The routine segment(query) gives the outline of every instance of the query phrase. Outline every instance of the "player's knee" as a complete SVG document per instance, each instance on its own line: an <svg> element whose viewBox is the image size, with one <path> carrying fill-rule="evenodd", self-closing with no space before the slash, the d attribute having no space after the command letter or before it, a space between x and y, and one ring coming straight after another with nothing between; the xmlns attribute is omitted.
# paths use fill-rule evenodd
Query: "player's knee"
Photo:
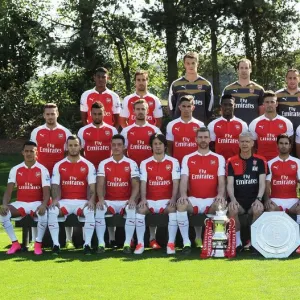
<svg viewBox="0 0 300 300"><path fill-rule="evenodd" d="M238 208L237 206L229 205L228 210L229 217L234 217L238 216Z"/></svg>
<svg viewBox="0 0 300 300"><path fill-rule="evenodd" d="M253 214L254 216L258 216L262 214L264 210L264 208L261 204L261 206L255 206L253 209Z"/></svg>
<svg viewBox="0 0 300 300"><path fill-rule="evenodd" d="M86 221L91 222L93 222L95 219L95 212L87 207L86 206L83 210L84 218L85 216Z"/></svg>
<svg viewBox="0 0 300 300"><path fill-rule="evenodd" d="M173 226L177 226L177 213L173 212L175 213L169 213L169 225Z"/></svg>
<svg viewBox="0 0 300 300"><path fill-rule="evenodd" d="M137 208L136 211L137 214L146 215L148 213L148 209L146 208Z"/></svg>
<svg viewBox="0 0 300 300"><path fill-rule="evenodd" d="M5 222L9 220L10 220L11 216L11 212L9 210L8 213L5 215L0 215L0 222L3 226L4 222Z"/></svg>
<svg viewBox="0 0 300 300"><path fill-rule="evenodd" d="M129 209L127 205L125 209L127 218L134 219L135 219L136 211L135 207L134 209Z"/></svg>
<svg viewBox="0 0 300 300"><path fill-rule="evenodd" d="M188 205L187 203L182 204L178 203L177 206L177 211L182 212L187 211Z"/></svg>
<svg viewBox="0 0 300 300"><path fill-rule="evenodd" d="M57 218L59 214L59 210L58 207L54 207L48 210L48 218L49 222L56 221L57 221Z"/></svg>
<svg viewBox="0 0 300 300"><path fill-rule="evenodd" d="M47 223L48 219L47 213L45 213L42 215L41 216L38 212L37 214L38 222L45 223Z"/></svg>
<svg viewBox="0 0 300 300"><path fill-rule="evenodd" d="M105 218L105 214L106 214L107 209L105 206L105 209L101 210L100 209L96 209L95 218Z"/></svg>

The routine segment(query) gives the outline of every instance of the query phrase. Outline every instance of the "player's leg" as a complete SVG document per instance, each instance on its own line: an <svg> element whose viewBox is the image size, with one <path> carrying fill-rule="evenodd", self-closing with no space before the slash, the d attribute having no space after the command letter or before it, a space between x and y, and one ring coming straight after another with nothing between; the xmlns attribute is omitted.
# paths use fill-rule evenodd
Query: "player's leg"
<svg viewBox="0 0 300 300"><path fill-rule="evenodd" d="M264 211L264 207L262 203L260 202L256 204L253 204L249 210L248 209L248 214L252 215L252 223L253 223L262 215Z"/></svg>
<svg viewBox="0 0 300 300"><path fill-rule="evenodd" d="M238 247L242 248L241 235L240 228L241 228L240 224L239 217L240 214L244 214L245 212L244 208L240 205L237 205L231 202L230 202L228 206L228 214L229 218L233 218L235 220L236 234L236 245L237 249Z"/></svg>
<svg viewBox="0 0 300 300"><path fill-rule="evenodd" d="M291 207L288 207L288 212L291 214L295 214L297 216L296 221L299 225L300 223L300 203L298 200L297 202L291 205Z"/></svg>
<svg viewBox="0 0 300 300"><path fill-rule="evenodd" d="M63 216L63 214L57 206L53 206L55 207L49 207L48 212L48 226L49 230L53 243L52 253L55 255L58 255L60 250L59 235L59 231L58 216Z"/></svg>
<svg viewBox="0 0 300 300"><path fill-rule="evenodd" d="M81 205L79 209L77 211L77 215L80 216L80 212L82 213L83 211L83 215L85 218L84 231L85 235L84 248L84 254L89 255L91 254L91 242L92 238L95 228L95 213L94 209L91 209L86 206L85 205Z"/></svg>
<svg viewBox="0 0 300 300"><path fill-rule="evenodd" d="M37 236L37 227L31 227L31 238L30 242L28 246L28 250L31 251L35 250L34 249L34 244L36 240Z"/></svg>
<svg viewBox="0 0 300 300"><path fill-rule="evenodd" d="M265 205L265 210L268 212L283 211L283 209L280 202L280 199L271 199L271 201L267 204L269 205Z"/></svg>
<svg viewBox="0 0 300 300"><path fill-rule="evenodd" d="M127 254L131 253L131 249L130 244L135 230L136 222L136 209L129 209L128 205L126 205L125 209L126 213L125 232L125 240L123 248L123 252Z"/></svg>
<svg viewBox="0 0 300 300"><path fill-rule="evenodd" d="M106 227L105 215L107 211L107 207L105 204L102 210L98 208L96 209L95 220L95 225L96 233L98 240L98 253L102 253L105 252L105 243L104 238ZM105 203L106 205L106 200Z"/></svg>
<svg viewBox="0 0 300 300"><path fill-rule="evenodd" d="M65 227L66 239L66 246L64 246L68 249L72 249L76 247L74 246L72 237L73 235L73 227Z"/></svg>
<svg viewBox="0 0 300 300"><path fill-rule="evenodd" d="M167 250L167 254L175 254L175 241L178 228L177 218L176 207L171 207L169 204L164 211L165 214L168 214L169 218L168 227L168 234L169 238L168 239Z"/></svg>

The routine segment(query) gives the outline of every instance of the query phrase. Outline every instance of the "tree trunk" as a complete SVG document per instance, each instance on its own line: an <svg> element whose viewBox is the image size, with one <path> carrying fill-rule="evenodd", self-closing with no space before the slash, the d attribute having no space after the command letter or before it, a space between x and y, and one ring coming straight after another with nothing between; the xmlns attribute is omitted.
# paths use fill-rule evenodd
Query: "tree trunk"
<svg viewBox="0 0 300 300"><path fill-rule="evenodd" d="M220 94L220 86L218 64L218 58L217 41L218 43L217 36L217 25L216 21L213 17L212 19L209 25L210 25L211 39L211 48L212 68L212 78L213 90L215 97L219 98Z"/></svg>

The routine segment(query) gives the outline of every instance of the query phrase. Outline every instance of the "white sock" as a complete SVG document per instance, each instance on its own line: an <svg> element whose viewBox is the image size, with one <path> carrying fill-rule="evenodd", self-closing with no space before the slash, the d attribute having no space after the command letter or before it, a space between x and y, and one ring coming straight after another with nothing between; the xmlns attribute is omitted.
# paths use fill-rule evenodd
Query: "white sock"
<svg viewBox="0 0 300 300"><path fill-rule="evenodd" d="M84 245L88 245L91 246L91 242L95 227L95 219L94 210L91 210L87 207L85 207L83 211L85 218L84 233L85 231L85 241Z"/></svg>
<svg viewBox="0 0 300 300"><path fill-rule="evenodd" d="M59 228L58 219L59 211L58 207L54 207L54 208L48 210L48 226L53 243L53 245L60 246L59 241Z"/></svg>
<svg viewBox="0 0 300 300"><path fill-rule="evenodd" d="M189 237L189 222L187 214L187 211L183 212L178 212L177 210L177 220L181 235L182 235L183 242L184 246L190 246L191 244Z"/></svg>
<svg viewBox="0 0 300 300"><path fill-rule="evenodd" d="M136 232L137 236L138 244L140 244L144 245L144 241L145 227L146 229L145 222L145 215L139 214L137 212L136 217Z"/></svg>
<svg viewBox="0 0 300 300"><path fill-rule="evenodd" d="M236 234L236 247L240 246L241 244L242 246L241 240L241 236L240 231L237 231Z"/></svg>
<svg viewBox="0 0 300 300"><path fill-rule="evenodd" d="M6 216L1 216L0 214L0 222L11 240L13 242L17 241L17 238L14 232L14 229L10 219L11 217L11 213L9 210Z"/></svg>
<svg viewBox="0 0 300 300"><path fill-rule="evenodd" d="M36 233L38 232L37 227L32 227L31 229L32 237L31 242L35 242L38 234Z"/></svg>
<svg viewBox="0 0 300 300"><path fill-rule="evenodd" d="M196 226L194 227L195 231L195 235L196 233L195 239L199 239L202 240L202 227L200 226Z"/></svg>
<svg viewBox="0 0 300 300"><path fill-rule="evenodd" d="M296 223L297 222L299 225L300 223L300 215L297 215Z"/></svg>
<svg viewBox="0 0 300 300"><path fill-rule="evenodd" d="M47 213L43 214L45 215L40 215L37 213L38 218L37 229L37 236L35 240L37 242L41 243L43 239L47 226L48 216L47 218Z"/></svg>
<svg viewBox="0 0 300 300"><path fill-rule="evenodd" d="M106 210L107 209L102 210L98 209L96 210L95 221L95 225L96 233L98 240L98 245L105 246L104 236L106 228L105 216Z"/></svg>
<svg viewBox="0 0 300 300"><path fill-rule="evenodd" d="M157 227L155 226L149 226L149 231L150 235L149 237L149 241L155 240L156 238L156 231Z"/></svg>
<svg viewBox="0 0 300 300"><path fill-rule="evenodd" d="M178 228L177 219L177 214L175 213L169 213L168 233L169 237L168 243L175 243L175 240Z"/></svg>
<svg viewBox="0 0 300 300"><path fill-rule="evenodd" d="M115 241L115 233L116 227L106 227L108 228L109 240L110 241Z"/></svg>
<svg viewBox="0 0 300 300"><path fill-rule="evenodd" d="M66 239L66 241L72 241L73 229L73 227L65 227Z"/></svg>
<svg viewBox="0 0 300 300"><path fill-rule="evenodd" d="M136 210L134 209L129 209L126 207L126 214L125 231L125 240L124 244L126 245L130 245L135 229L135 220Z"/></svg>

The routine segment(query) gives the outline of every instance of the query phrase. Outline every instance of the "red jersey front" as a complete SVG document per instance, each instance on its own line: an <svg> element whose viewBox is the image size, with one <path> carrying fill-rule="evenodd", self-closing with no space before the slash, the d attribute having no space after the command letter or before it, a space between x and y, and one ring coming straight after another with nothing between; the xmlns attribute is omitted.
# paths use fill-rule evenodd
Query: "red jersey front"
<svg viewBox="0 0 300 300"><path fill-rule="evenodd" d="M91 162L82 157L75 163L71 162L66 158L62 160L55 164L53 171L52 182L50 183L60 185L61 189L61 199L74 200L87 200L88 196L87 193L88 189L88 185L96 183L96 172L95 168Z"/></svg>
<svg viewBox="0 0 300 300"><path fill-rule="evenodd" d="M8 183L14 183L17 188L17 201L29 202L42 201L43 199L43 192L42 188L46 186L50 186L50 178L48 170L44 166L37 162L30 168L27 167L24 162L12 168L9 174Z"/></svg>
<svg viewBox="0 0 300 300"><path fill-rule="evenodd" d="M156 161L153 156L141 162L140 170L141 176L141 180L147 182L146 191L146 196L147 200L163 200L165 199L170 200L172 196L173 180L180 180L180 168L178 160L171 157L166 154L164 158L161 162Z"/></svg>
<svg viewBox="0 0 300 300"><path fill-rule="evenodd" d="M215 198L218 193L218 176L225 176L225 160L223 156L214 153L210 151L205 155L202 155L197 151L184 157L182 163L181 175L187 175L189 179L188 182L188 196L205 199L206 198Z"/></svg>
<svg viewBox="0 0 300 300"><path fill-rule="evenodd" d="M81 144L84 150L84 155L86 159L93 163L96 169L97 169L100 162L105 159L111 157L111 144L112 136L118 133L115 127L109 125L105 123L99 127L97 127L92 123L81 128L78 133L78 136L81 140Z"/></svg>
<svg viewBox="0 0 300 300"><path fill-rule="evenodd" d="M297 184L300 177L300 160L289 155L289 158L284 161L278 157L276 157L268 162L269 169L269 173L265 179L271 182L271 198L288 199L297 198Z"/></svg>
<svg viewBox="0 0 300 300"><path fill-rule="evenodd" d="M293 136L294 132L293 131L293 126L291 122L286 118L278 115L273 119L271 120L262 115L251 122L249 126L249 131L253 134L254 138L257 142L258 149L257 150L257 154L265 157L268 161L277 156L278 155L277 142L277 136L281 134L286 134L289 136Z"/></svg>
<svg viewBox="0 0 300 300"><path fill-rule="evenodd" d="M155 96L152 94L148 93L143 97L140 96L135 93L125 97L122 103L122 109L120 113L120 117L123 117L128 119L128 125L130 125L134 123L136 119L136 118L133 111L133 106L134 102L140 99L145 99L148 104L148 110L147 121L151 124L155 125L156 123L155 117L156 118L160 118L163 116L161 104L160 100Z"/></svg>
<svg viewBox="0 0 300 300"><path fill-rule="evenodd" d="M81 97L80 106L80 111L85 112L87 112L88 115L87 120L88 123L92 123L91 111L91 107L93 103L97 102L101 102L103 104L105 111L104 122L110 125L113 125L114 120L113 119L113 114L119 114L120 112L120 100L118 95L112 91L108 89L107 88L104 92L100 93L94 88L94 89L89 90L84 92Z"/></svg>
<svg viewBox="0 0 300 300"><path fill-rule="evenodd" d="M189 154L197 150L196 137L196 131L201 127L205 127L204 123L194 118L192 118L189 122L185 122L180 118L178 118L168 123L166 131L166 139L173 142L173 157L177 159L181 163L184 156Z"/></svg>
<svg viewBox="0 0 300 300"><path fill-rule="evenodd" d="M135 123L131 125L126 127L122 130L121 135L123 135L125 139L125 146L127 149L127 156L135 161L139 165L144 160L152 156L151 148L149 143L151 135L155 133L161 133L160 129L155 126L150 124L147 121L144 125L140 126L135 124Z"/></svg>
<svg viewBox="0 0 300 300"><path fill-rule="evenodd" d="M243 132L248 131L248 127L245 122L238 118L234 117L228 121L224 117L220 117L209 123L208 128L210 132L211 141L215 142L215 152L223 156L224 156L225 160L235 155L239 154L239 135Z"/></svg>
<svg viewBox="0 0 300 300"><path fill-rule="evenodd" d="M66 128L59 124L53 129L49 129L45 124L38 127L33 130L31 134L30 140L37 144L38 154L37 161L48 169L51 176L52 174L53 168L56 163L64 158L64 153L66 149L66 141L68 137L72 135L70 131Z"/></svg>
<svg viewBox="0 0 300 300"><path fill-rule="evenodd" d="M124 156L120 161L116 161L111 157L101 162L99 165L97 176L104 177L106 182L105 191L105 200L114 200L126 201L130 199L131 193L131 178L139 177L139 169L136 163L132 160Z"/></svg>

